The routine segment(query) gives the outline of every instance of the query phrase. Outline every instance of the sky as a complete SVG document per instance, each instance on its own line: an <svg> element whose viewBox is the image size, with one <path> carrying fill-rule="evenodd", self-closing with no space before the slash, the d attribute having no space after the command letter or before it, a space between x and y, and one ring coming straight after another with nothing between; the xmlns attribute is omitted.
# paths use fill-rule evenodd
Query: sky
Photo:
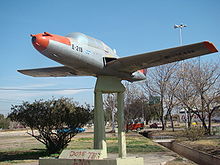
<svg viewBox="0 0 220 165"><path fill-rule="evenodd" d="M45 99L64 97L71 97L81 104L88 103L93 105L93 90L96 78L92 77L45 78L37 78L26 76L16 71L19 69L27 69L54 66L58 66L59 64L47 58L34 49L31 42L30 34L35 34L45 32L61 35L66 35L72 32L80 32L103 41L112 48L116 49L118 55L122 57L162 49L179 46L179 30L174 28L174 24L185 24L188 26L182 30L183 44L189 44L208 40L214 43L217 48L220 48L220 23L219 19L220 15L220 0L214 0L139 0L135 1L129 0L82 0L78 1L74 0L39 0L35 1L25 0L2 0L0 3L0 97L0 114L8 114L12 105L20 104L24 101L34 101L42 98ZM202 57L202 61L215 60L219 60L219 55L216 53ZM31 90L11 90L13 89L33 89ZM62 89L60 90L44 90L46 89Z"/></svg>

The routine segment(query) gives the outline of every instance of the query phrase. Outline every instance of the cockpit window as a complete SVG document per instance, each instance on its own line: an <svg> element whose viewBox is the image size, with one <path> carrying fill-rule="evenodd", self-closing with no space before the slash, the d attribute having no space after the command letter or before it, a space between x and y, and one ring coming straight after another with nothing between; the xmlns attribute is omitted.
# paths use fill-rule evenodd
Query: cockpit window
<svg viewBox="0 0 220 165"><path fill-rule="evenodd" d="M74 33L69 34L65 37L68 37L78 41L79 42L86 44L89 46L100 49L104 49L104 45L106 45L101 41L86 35L78 32L76 32Z"/></svg>
<svg viewBox="0 0 220 165"><path fill-rule="evenodd" d="M67 37L71 38L85 44L88 44L88 41L87 36L81 33L77 32L73 33L71 33L66 36Z"/></svg>

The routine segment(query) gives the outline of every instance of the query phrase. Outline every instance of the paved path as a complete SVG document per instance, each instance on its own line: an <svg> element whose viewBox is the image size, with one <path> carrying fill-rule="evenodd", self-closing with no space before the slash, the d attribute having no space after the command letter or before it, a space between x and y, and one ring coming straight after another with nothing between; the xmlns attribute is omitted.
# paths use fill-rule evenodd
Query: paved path
<svg viewBox="0 0 220 165"><path fill-rule="evenodd" d="M144 154L142 153L138 154L140 153L134 154L127 154L128 157L144 157L144 165L163 165L167 162L172 160L175 159L175 154L171 152L159 152L157 153L150 153ZM38 165L38 161L33 161L35 162L23 163L19 163L15 165ZM119 155L117 154L108 154L108 157L111 158L115 158Z"/></svg>
<svg viewBox="0 0 220 165"><path fill-rule="evenodd" d="M170 161L176 158L175 155L175 153L171 152L155 152L153 153L149 153L145 154L143 153L131 154L127 154L128 157L143 157L144 159L144 165L162 165L169 161ZM107 155L111 158L117 157L119 155L117 154L109 154Z"/></svg>

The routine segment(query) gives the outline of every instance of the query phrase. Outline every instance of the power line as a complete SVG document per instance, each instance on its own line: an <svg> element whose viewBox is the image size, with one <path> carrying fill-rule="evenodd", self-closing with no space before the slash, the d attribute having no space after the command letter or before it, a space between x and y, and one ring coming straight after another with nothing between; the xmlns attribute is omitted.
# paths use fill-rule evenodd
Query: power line
<svg viewBox="0 0 220 165"><path fill-rule="evenodd" d="M18 103L19 104L23 102L17 101L8 101L0 100L0 103L8 103L6 104L13 103Z"/></svg>
<svg viewBox="0 0 220 165"><path fill-rule="evenodd" d="M10 99L0 98L0 101L11 101L18 102L22 102L24 100L20 100L16 99L17 100L13 99Z"/></svg>
<svg viewBox="0 0 220 165"><path fill-rule="evenodd" d="M21 100L18 100L6 99L0 98L0 103L3 104L16 103L20 104L24 101Z"/></svg>
<svg viewBox="0 0 220 165"><path fill-rule="evenodd" d="M75 91L80 90L84 90L93 89L95 88L74 88L76 89L70 88L65 88L67 89L63 88L59 89L60 88L54 89L44 89L30 88L0 88L0 90L11 91L56 91L71 90L77 90Z"/></svg>

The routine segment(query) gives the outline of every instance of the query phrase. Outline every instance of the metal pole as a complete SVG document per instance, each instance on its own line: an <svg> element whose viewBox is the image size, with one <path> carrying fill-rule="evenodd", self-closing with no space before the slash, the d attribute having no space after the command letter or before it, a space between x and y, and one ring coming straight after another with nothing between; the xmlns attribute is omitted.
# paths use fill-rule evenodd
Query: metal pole
<svg viewBox="0 0 220 165"><path fill-rule="evenodd" d="M182 47L183 42L182 44L183 41L182 40L182 28L180 28L180 44Z"/></svg>
<svg viewBox="0 0 220 165"><path fill-rule="evenodd" d="M174 25L175 30L177 28L181 29L179 31L180 45L182 46L183 43L182 38L182 28L187 27L186 25L182 24L178 25Z"/></svg>
<svg viewBox="0 0 220 165"><path fill-rule="evenodd" d="M186 25L182 24L178 25L174 25L175 30L177 28L179 28L179 34L180 46L184 45L183 44L182 33L182 28L187 27ZM181 62L181 68L182 72L181 76L182 75L183 86L185 87L184 74L185 73L184 68L184 64L183 66L184 62L183 64L184 61ZM185 108L184 107L185 115L185 124L187 128L188 125L188 114Z"/></svg>

